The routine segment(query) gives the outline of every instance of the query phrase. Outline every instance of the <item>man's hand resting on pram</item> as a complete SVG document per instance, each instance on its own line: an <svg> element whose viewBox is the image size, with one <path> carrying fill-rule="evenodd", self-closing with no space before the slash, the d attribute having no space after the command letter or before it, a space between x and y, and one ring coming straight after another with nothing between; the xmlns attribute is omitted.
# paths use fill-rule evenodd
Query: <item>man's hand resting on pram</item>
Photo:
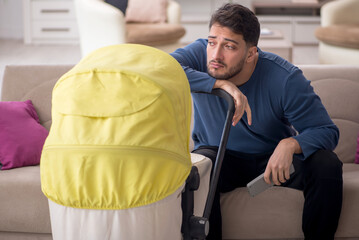
<svg viewBox="0 0 359 240"><path fill-rule="evenodd" d="M213 88L220 88L224 90L230 94L233 98L235 105L235 111L232 122L232 125L235 126L239 121L242 117L245 111L247 113L247 117L248 123L250 126L252 122L251 109L248 102L247 98L238 88L235 84L227 80L216 80L216 81Z"/></svg>

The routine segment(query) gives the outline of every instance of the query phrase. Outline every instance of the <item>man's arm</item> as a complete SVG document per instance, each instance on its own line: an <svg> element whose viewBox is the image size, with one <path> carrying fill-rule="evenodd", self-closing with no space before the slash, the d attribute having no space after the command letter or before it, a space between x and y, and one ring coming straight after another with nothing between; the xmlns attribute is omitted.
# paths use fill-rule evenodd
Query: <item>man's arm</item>
<svg viewBox="0 0 359 240"><path fill-rule="evenodd" d="M248 124L251 125L252 121L251 113L251 109L248 102L247 97L240 91L236 85L229 81L225 80L216 80L216 81L213 88L220 88L224 90L230 94L233 98L235 105L235 112L233 117L232 124L234 126L239 122L245 111L247 114Z"/></svg>
<svg viewBox="0 0 359 240"><path fill-rule="evenodd" d="M269 178L271 174L274 184L279 185L289 179L289 168L292 162L294 154L298 154L303 160L319 149L324 149L333 150L337 144L339 136L339 131L330 118L319 98L314 92L309 82L304 77L299 69L290 77L284 89L283 104L284 117L290 122L299 133L297 136L292 137L281 140L270 158L265 171L264 177L266 182L270 183Z"/></svg>
<svg viewBox="0 0 359 240"><path fill-rule="evenodd" d="M208 75L207 70L207 55L206 51L207 41L208 40L200 39L182 48L177 50L171 54L182 66L186 74L189 81L191 90L192 92L197 91L210 92L216 88L220 88L228 92L234 99L236 110L232 122L233 126L237 124L242 117L245 110L247 114L248 124L251 125L251 110L248 103L246 96L235 85L229 81L223 80L218 80Z"/></svg>
<svg viewBox="0 0 359 240"><path fill-rule="evenodd" d="M211 92L215 82L217 80L208 75L207 70L207 62L206 49L207 41L204 39L198 39L198 40L188 45L183 48L178 49L170 55L175 58L181 65L185 72L189 81L191 90L192 92L196 91Z"/></svg>
<svg viewBox="0 0 359 240"><path fill-rule="evenodd" d="M339 136L339 130L332 121L321 101L318 95L316 95L309 81L305 79L301 71L298 70L289 78L285 86L283 100L284 117L289 121L298 132L299 134L293 137L299 144L303 152L298 156L304 160L319 149L334 150L338 142Z"/></svg>

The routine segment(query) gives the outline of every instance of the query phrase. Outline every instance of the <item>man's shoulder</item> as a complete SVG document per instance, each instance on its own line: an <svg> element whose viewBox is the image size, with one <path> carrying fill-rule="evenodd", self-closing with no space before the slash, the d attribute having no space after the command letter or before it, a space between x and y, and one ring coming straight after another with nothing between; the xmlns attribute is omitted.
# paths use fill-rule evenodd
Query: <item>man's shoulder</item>
<svg viewBox="0 0 359 240"><path fill-rule="evenodd" d="M264 69L270 69L273 74L277 74L283 76L283 75L287 75L288 76L296 73L301 71L298 67L288 61L277 55L270 52L266 52L262 51L259 48L259 55L260 61Z"/></svg>
<svg viewBox="0 0 359 240"><path fill-rule="evenodd" d="M272 53L268 52L263 52L259 50L259 61L258 59L259 65L258 71L255 75L264 80L261 82L268 88L276 91L285 90L286 87L290 87L305 86L308 84L308 81L303 74L303 72L298 67L286 60Z"/></svg>
<svg viewBox="0 0 359 240"><path fill-rule="evenodd" d="M185 46L184 49L189 49L198 51L199 50L205 50L207 46L208 42L208 40L207 39L203 39L201 38Z"/></svg>
<svg viewBox="0 0 359 240"><path fill-rule="evenodd" d="M199 39L185 46L174 51L171 55L173 57L182 64L189 65L195 65L206 61L207 54L206 51L208 39Z"/></svg>
<svg viewBox="0 0 359 240"><path fill-rule="evenodd" d="M196 42L202 45L207 46L208 42L208 39L200 38L195 41Z"/></svg>

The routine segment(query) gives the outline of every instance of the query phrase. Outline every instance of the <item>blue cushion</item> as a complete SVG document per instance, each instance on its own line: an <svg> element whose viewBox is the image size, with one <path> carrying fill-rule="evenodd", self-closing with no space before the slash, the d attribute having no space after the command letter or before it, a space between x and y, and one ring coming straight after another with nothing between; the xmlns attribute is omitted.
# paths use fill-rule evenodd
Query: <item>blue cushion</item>
<svg viewBox="0 0 359 240"><path fill-rule="evenodd" d="M127 8L128 2L128 0L105 0L105 2L119 9L125 14Z"/></svg>

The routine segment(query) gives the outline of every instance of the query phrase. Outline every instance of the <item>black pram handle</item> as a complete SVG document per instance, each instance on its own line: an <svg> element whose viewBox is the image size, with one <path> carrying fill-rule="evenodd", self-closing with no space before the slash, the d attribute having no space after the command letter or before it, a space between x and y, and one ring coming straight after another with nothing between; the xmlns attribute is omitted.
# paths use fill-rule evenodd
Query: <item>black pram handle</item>
<svg viewBox="0 0 359 240"><path fill-rule="evenodd" d="M216 158L215 165L214 165L210 183L210 187L203 215L203 217L193 216L194 206L194 191L198 189L200 183L200 179L197 167L193 166L190 174L187 179L184 193L182 195L182 202L183 218L181 230L182 231L184 240L190 240L194 239L201 240L205 239L208 233L209 229L208 219L209 219L218 181L226 147L230 130L235 108L234 102L232 96L222 89L213 89L212 93L202 92L194 92L197 93L201 93L212 94L224 98L228 103L228 107L226 119L222 134L218 152Z"/></svg>
<svg viewBox="0 0 359 240"><path fill-rule="evenodd" d="M212 174L211 182L210 183L210 187L206 203L203 215L203 217L209 219L216 190L220 173L221 168L227 144L233 117L235 110L235 106L233 98L229 93L224 90L218 88L212 90L211 94L218 96L225 99L228 104L227 114L224 127L222 133L220 144Z"/></svg>

